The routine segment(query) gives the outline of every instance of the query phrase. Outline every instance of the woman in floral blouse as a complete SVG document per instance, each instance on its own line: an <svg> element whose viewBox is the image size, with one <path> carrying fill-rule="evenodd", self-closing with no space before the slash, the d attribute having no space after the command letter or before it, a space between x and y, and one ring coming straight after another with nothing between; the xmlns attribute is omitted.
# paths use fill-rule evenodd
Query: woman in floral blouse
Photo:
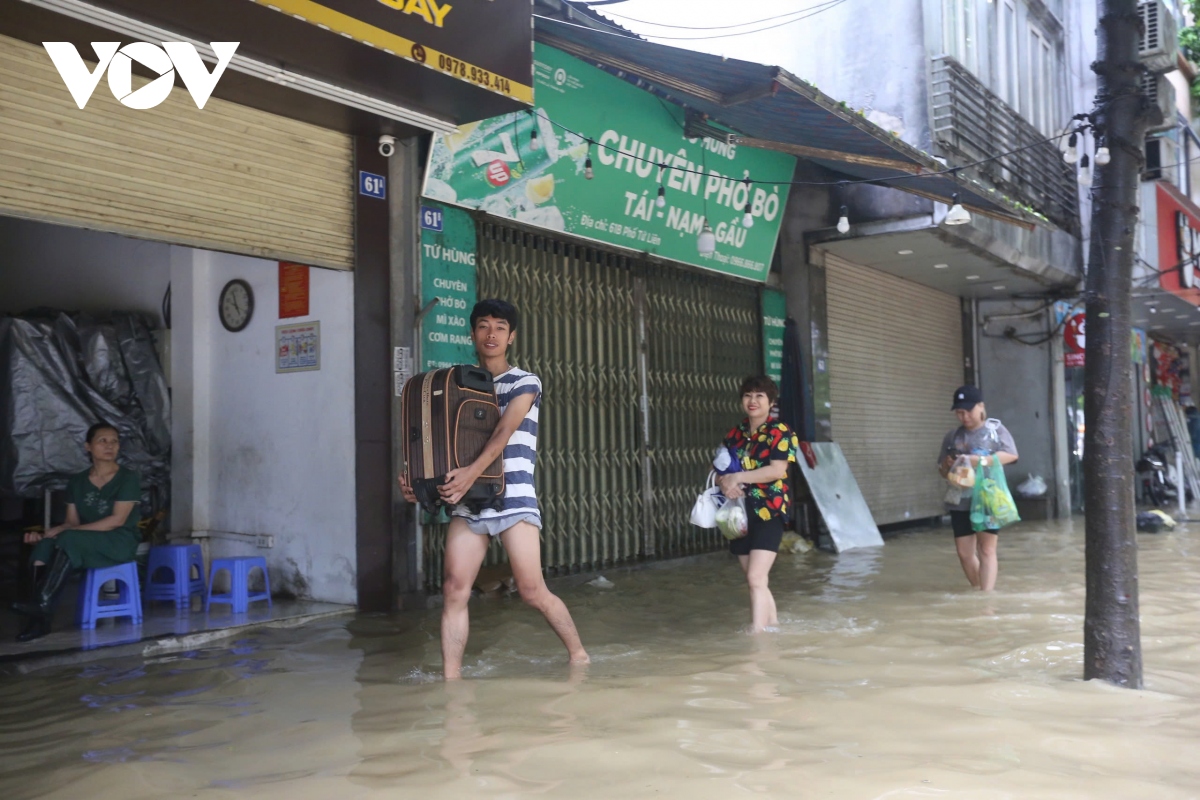
<svg viewBox="0 0 1200 800"><path fill-rule="evenodd" d="M776 606L768 585L768 575L778 553L788 513L790 487L787 479L789 464L797 461L798 439L785 423L770 420L770 412L778 396L778 389L770 377L748 377L741 386L742 405L747 417L727 435L724 444L735 456L742 470L722 476L719 480L721 491L730 499L744 498L749 523L747 535L730 543L730 551L738 556L750 588L753 631L758 632L778 625Z"/></svg>

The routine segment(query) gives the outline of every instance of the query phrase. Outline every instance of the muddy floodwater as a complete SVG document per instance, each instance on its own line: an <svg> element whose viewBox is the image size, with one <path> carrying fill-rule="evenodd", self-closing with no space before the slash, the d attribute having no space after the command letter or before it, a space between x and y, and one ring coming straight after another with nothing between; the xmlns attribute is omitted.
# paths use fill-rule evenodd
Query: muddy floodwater
<svg viewBox="0 0 1200 800"><path fill-rule="evenodd" d="M1140 536L1141 594L1147 690L1130 691L1081 680L1083 584L1082 522L1073 525L1023 526L1001 535L999 591L991 597L967 589L947 530L903 534L874 551L781 557L771 577L782 626L776 635L748 636L748 600L736 564L721 557L668 568L609 574L613 589L579 584L560 588L594 661L589 668L572 672L556 639L540 618L513 599L474 604L465 682L439 683L438 613L347 617L290 630L265 630L223 646L151 660L116 660L0 678L0 798L393 798L889 798L1195 798L1200 789L1200 531Z"/></svg>

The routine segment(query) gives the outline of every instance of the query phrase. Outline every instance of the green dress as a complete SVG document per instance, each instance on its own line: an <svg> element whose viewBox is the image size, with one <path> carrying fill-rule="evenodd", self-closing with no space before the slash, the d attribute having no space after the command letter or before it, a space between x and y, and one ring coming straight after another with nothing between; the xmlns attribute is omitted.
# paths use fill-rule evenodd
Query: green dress
<svg viewBox="0 0 1200 800"><path fill-rule="evenodd" d="M141 534L139 530L141 490L139 473L120 466L116 475L100 489L89 480L89 470L73 476L67 485L67 502L74 505L82 525L93 523L111 515L115 502L129 501L135 504L123 526L109 531L66 530L53 539L44 539L35 545L32 557L34 561L50 563L56 550L66 552L74 569L89 569L117 565L135 560Z"/></svg>

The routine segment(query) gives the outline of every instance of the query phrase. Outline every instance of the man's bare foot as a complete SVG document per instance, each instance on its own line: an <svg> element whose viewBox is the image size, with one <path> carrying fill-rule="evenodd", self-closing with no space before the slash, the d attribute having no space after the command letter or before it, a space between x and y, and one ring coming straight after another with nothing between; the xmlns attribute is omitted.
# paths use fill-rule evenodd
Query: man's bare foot
<svg viewBox="0 0 1200 800"><path fill-rule="evenodd" d="M590 664L590 658L586 652L581 649L579 652L571 655L569 659L569 663L576 665Z"/></svg>
<svg viewBox="0 0 1200 800"><path fill-rule="evenodd" d="M446 670L443 678L444 682L458 681L461 680L461 670Z"/></svg>

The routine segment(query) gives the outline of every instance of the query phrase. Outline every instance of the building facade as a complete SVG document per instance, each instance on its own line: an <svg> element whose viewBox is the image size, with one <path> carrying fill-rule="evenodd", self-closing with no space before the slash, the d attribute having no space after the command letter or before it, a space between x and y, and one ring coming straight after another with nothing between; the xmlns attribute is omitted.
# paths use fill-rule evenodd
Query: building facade
<svg viewBox="0 0 1200 800"><path fill-rule="evenodd" d="M822 306L811 314L822 337L815 360L819 366L827 355L828 380L816 379L818 409L828 407L825 434L842 443L881 525L941 515L940 484L931 466L941 434L956 424L949 412L949 394L960 382L976 383L984 390L989 414L1002 419L1017 439L1022 455L1009 480L1039 474L1050 486L1046 498L1025 504L1026 517L1070 513L1069 440L1064 414L1061 337L1055 337L1054 299L1075 296L1082 274L1082 232L1076 171L1064 163L1058 143L1077 106L1078 87L1068 78L1068 31L1078 27L1076 4L1035 0L899 0L886 15L864 16L846 7L834 7L808 21L802 35L826 46L795 49L792 66L801 76L981 187L1030 211L1037 221L1026 226L974 214L968 224L947 226L947 206L874 186L848 185L831 193L824 221L802 234L809 254L805 268L783 277L797 288L789 295ZM843 233L833 227L844 207L851 228Z"/></svg>
<svg viewBox="0 0 1200 800"><path fill-rule="evenodd" d="M264 555L277 593L380 610L395 608L407 585L406 514L395 493L393 350L413 337L395 324L416 301L395 262L411 265L416 252L417 177L412 168L423 137L483 117L527 107L531 101L531 5L520 1L461 0L437 14L360 0L164 3L135 0L3 0L0 4L0 63L7 77L0 92L6 122L0 134L0 235L4 242L0 312L15 314L46 307L104 317L114 312L137 312L152 322L170 398L169 478L160 493L164 533L176 541L199 541L210 556ZM87 461L70 446L104 408L108 396L81 379L78 395L99 396L61 427L49 414L22 419L4 446L20 437L50 442L71 456L49 467L44 486L52 489ZM41 494L6 487L5 515Z"/></svg>

